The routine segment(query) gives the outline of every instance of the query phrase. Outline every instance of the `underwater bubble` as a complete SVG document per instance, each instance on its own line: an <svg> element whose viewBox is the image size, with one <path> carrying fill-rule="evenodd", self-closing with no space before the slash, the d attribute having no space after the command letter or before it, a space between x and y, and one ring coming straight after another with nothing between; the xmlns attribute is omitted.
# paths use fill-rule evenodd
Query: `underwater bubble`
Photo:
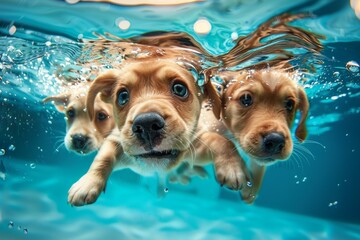
<svg viewBox="0 0 360 240"><path fill-rule="evenodd" d="M28 230L26 228L23 230L24 234L28 234Z"/></svg>
<svg viewBox="0 0 360 240"><path fill-rule="evenodd" d="M297 181L296 184L299 184L301 182Z"/></svg>
<svg viewBox="0 0 360 240"><path fill-rule="evenodd" d="M14 222L13 221L9 221L8 226L8 228L12 229L14 226Z"/></svg>
<svg viewBox="0 0 360 240"><path fill-rule="evenodd" d="M346 63L346 67L348 71L349 69L349 71L354 73L359 72L360 67L358 63L354 61L350 61Z"/></svg>
<svg viewBox="0 0 360 240"><path fill-rule="evenodd" d="M6 155L4 154L6 153L5 149L0 149L0 156Z"/></svg>
<svg viewBox="0 0 360 240"><path fill-rule="evenodd" d="M332 207L333 205L333 203L329 203L329 205L327 206Z"/></svg>
<svg viewBox="0 0 360 240"><path fill-rule="evenodd" d="M36 168L36 164L34 163L32 163L29 165L31 169L35 169Z"/></svg>
<svg viewBox="0 0 360 240"><path fill-rule="evenodd" d="M238 37L238 33L237 32L233 32L232 34L231 32L231 39L235 41Z"/></svg>
<svg viewBox="0 0 360 240"><path fill-rule="evenodd" d="M170 190L168 188L164 188L164 192L166 193Z"/></svg>
<svg viewBox="0 0 360 240"><path fill-rule="evenodd" d="M304 177L302 181L303 182L305 182L307 179L307 177Z"/></svg>
<svg viewBox="0 0 360 240"><path fill-rule="evenodd" d="M248 181L247 184L248 187L252 187L252 182Z"/></svg>
<svg viewBox="0 0 360 240"><path fill-rule="evenodd" d="M295 174L294 178L298 178L297 174L296 176Z"/></svg>
<svg viewBox="0 0 360 240"><path fill-rule="evenodd" d="M207 19L203 18L199 18L194 24L193 28L196 33L204 35L209 33L210 32L212 27L210 23Z"/></svg>
<svg viewBox="0 0 360 240"><path fill-rule="evenodd" d="M15 34L15 33L17 29L15 28L17 27L13 25L13 27L12 25L9 29L9 34L11 35Z"/></svg>
<svg viewBox="0 0 360 240"><path fill-rule="evenodd" d="M52 124L52 121L50 120L47 122L50 124Z"/></svg>
<svg viewBox="0 0 360 240"><path fill-rule="evenodd" d="M12 144L7 148L11 151L14 151L15 150L15 146Z"/></svg>
<svg viewBox="0 0 360 240"><path fill-rule="evenodd" d="M23 228L20 226L19 225L17 229L20 230Z"/></svg>
<svg viewBox="0 0 360 240"><path fill-rule="evenodd" d="M65 0L67 3L71 4L75 4L79 2L81 0Z"/></svg>
<svg viewBox="0 0 360 240"><path fill-rule="evenodd" d="M333 73L334 78L335 77L339 77L340 73L336 71L336 72Z"/></svg>
<svg viewBox="0 0 360 240"><path fill-rule="evenodd" d="M117 20L117 26L122 30L127 30L129 29L131 25L130 21L129 21L125 19L120 19L122 20Z"/></svg>

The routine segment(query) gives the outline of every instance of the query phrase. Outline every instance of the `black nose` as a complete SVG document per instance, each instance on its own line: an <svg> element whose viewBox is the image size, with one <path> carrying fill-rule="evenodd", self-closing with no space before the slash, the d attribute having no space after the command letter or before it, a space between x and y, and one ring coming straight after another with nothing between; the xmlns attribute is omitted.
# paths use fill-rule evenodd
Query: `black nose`
<svg viewBox="0 0 360 240"><path fill-rule="evenodd" d="M274 132L267 134L263 139L263 148L265 152L272 154L277 154L281 152L285 145L285 139L284 135L276 132Z"/></svg>
<svg viewBox="0 0 360 240"><path fill-rule="evenodd" d="M138 138L140 140L144 143L149 147L152 148L156 145L160 143L162 133L165 125L165 121L163 117L157 113L153 112L148 112L150 113L145 113L137 115L135 118L133 122L132 129L133 132Z"/></svg>
<svg viewBox="0 0 360 240"><path fill-rule="evenodd" d="M73 134L75 135L71 135L72 141L73 146L77 149L83 149L85 146L89 138L89 137L86 136L82 134Z"/></svg>

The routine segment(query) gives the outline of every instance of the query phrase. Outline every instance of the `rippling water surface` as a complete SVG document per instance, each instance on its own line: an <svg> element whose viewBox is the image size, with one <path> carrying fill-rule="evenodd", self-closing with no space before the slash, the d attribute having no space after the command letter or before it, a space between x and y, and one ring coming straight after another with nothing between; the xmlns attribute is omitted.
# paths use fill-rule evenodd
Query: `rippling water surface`
<svg viewBox="0 0 360 240"><path fill-rule="evenodd" d="M348 1L327 0L311 1L302 0L250 1L209 1L173 6L144 6L128 7L103 3L82 2L75 4L55 0L43 1L2 0L0 4L0 120L0 239L185 239L360 239L359 143L358 138L359 131L360 61L360 21L355 15ZM99 41L99 35L115 41L132 38L151 31L167 31L186 32L196 40L209 55L222 56L235 46L237 37L245 37L240 46L245 46L260 26L272 19L270 27L277 24L276 17L284 13L310 13L311 17L306 17L286 23L286 30L299 28L316 36L321 44L304 42L305 35L298 39L292 37L296 31L285 33L270 31L269 36L259 41L254 49L244 52L230 67L243 68L283 56L291 56L291 63L304 70L304 86L309 97L311 106L308 122L309 138L304 144L294 146L297 153L288 162L269 167L259 197L252 207L242 203L238 194L219 187L212 175L207 179L194 178L190 185L169 185L165 198L157 199L155 192L155 179L143 178L129 171L115 172L111 177L106 191L94 205L79 208L71 207L66 202L68 189L87 169L95 155L81 157L67 152L61 144L65 129L64 117L52 107L41 103L41 98L61 92L64 85L90 73L92 64L85 52L91 41ZM205 19L212 25L209 34L197 34L193 25L200 19ZM202 54L205 65L222 66L224 58L211 59ZM101 67L105 69L115 56L108 50L102 57ZM286 49L280 54L262 54L267 48L271 51ZM127 21L130 25L118 27L121 21ZM88 69L81 66L86 60L90 65Z"/></svg>

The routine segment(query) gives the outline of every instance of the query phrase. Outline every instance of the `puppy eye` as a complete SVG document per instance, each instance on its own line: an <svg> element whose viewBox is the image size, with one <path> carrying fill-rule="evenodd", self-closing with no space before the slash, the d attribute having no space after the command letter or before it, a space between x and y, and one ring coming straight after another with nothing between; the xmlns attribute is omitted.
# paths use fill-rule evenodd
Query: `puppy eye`
<svg viewBox="0 0 360 240"><path fill-rule="evenodd" d="M251 95L248 93L246 93L240 97L240 101L243 106L248 107L251 105L252 105L253 101Z"/></svg>
<svg viewBox="0 0 360 240"><path fill-rule="evenodd" d="M285 101L285 107L289 112L293 110L295 104L294 100L290 99L289 99Z"/></svg>
<svg viewBox="0 0 360 240"><path fill-rule="evenodd" d="M184 98L188 96L188 90L186 86L184 84L180 83L174 83L172 87L172 92L176 95L182 98Z"/></svg>
<svg viewBox="0 0 360 240"><path fill-rule="evenodd" d="M118 95L118 99L117 101L120 106L124 106L127 102L128 104L129 98L129 94L128 90L124 89L120 91L119 91Z"/></svg>
<svg viewBox="0 0 360 240"><path fill-rule="evenodd" d="M100 121L103 121L107 119L108 117L108 115L103 112L99 112L97 115L97 119Z"/></svg>
<svg viewBox="0 0 360 240"><path fill-rule="evenodd" d="M73 109L69 109L66 113L67 117L70 118L74 118L75 116L75 111Z"/></svg>

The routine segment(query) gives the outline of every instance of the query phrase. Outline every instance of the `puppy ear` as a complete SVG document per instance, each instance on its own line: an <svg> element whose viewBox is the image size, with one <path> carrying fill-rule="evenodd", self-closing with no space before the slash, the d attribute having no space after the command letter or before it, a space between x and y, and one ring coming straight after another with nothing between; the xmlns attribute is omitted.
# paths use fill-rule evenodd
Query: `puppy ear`
<svg viewBox="0 0 360 240"><path fill-rule="evenodd" d="M68 103L69 98L69 94L61 94L54 96L50 96L43 99L42 101L43 103L47 103L51 101L53 101L53 103L56 108L59 112L63 112L65 111L65 107Z"/></svg>
<svg viewBox="0 0 360 240"><path fill-rule="evenodd" d="M214 115L217 119L220 119L221 109L221 102L220 97L215 89L215 88L211 82L210 78L208 74L205 74L205 78L204 91L205 97L211 102Z"/></svg>
<svg viewBox="0 0 360 240"><path fill-rule="evenodd" d="M91 120L94 118L94 102L96 97L98 93L101 93L100 98L105 102L111 102L111 98L113 87L119 76L118 71L114 70L110 70L98 76L91 85L89 89L86 101L86 105L87 111Z"/></svg>
<svg viewBox="0 0 360 240"><path fill-rule="evenodd" d="M298 107L301 113L301 116L299 124L295 132L295 134L299 141L302 142L306 139L307 135L306 120L308 113L309 108L309 104L307 96L303 88L299 88L298 95L298 97L300 101Z"/></svg>

